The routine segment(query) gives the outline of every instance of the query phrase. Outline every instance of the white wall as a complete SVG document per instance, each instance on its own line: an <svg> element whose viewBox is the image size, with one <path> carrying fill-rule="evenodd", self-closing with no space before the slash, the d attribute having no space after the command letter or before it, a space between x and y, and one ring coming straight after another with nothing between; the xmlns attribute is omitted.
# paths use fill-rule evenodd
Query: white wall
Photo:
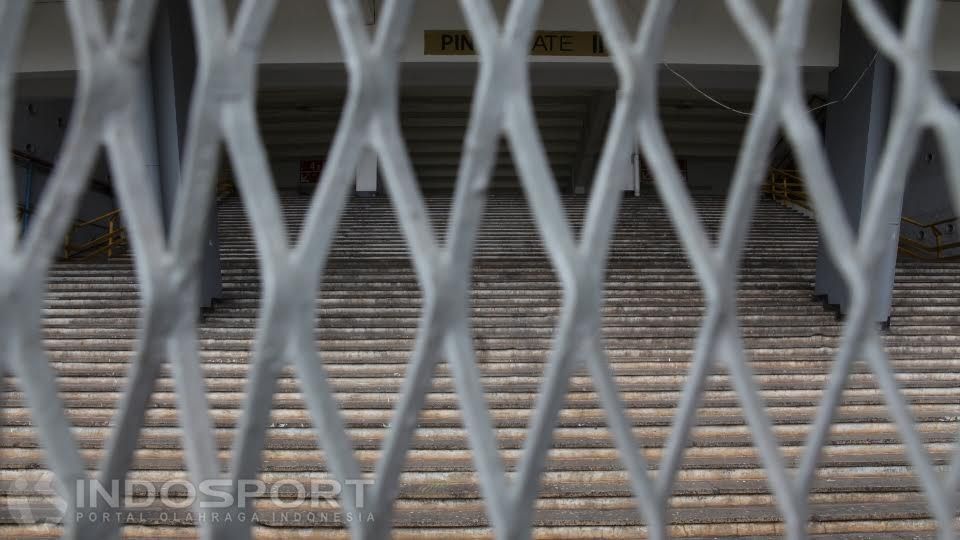
<svg viewBox="0 0 960 540"><path fill-rule="evenodd" d="M663 60L676 64L709 64L755 65L756 61L720 0L680 0L673 15ZM341 55L326 3L318 0L282 0L278 5L263 51L262 63L301 63L338 62ZM21 47L20 72L68 71L75 69L70 32L62 2L33 3L24 42ZM464 61L464 57L425 57L422 53L422 31L426 29L466 29L457 1L449 0L418 0L411 22L409 37L403 52L405 61ZM804 61L807 66L834 67L837 63L840 0L814 0ZM960 71L960 31L960 2L939 0L940 5L935 35L934 68L943 71ZM585 0L546 0L537 27L546 30L595 30L596 24ZM644 5L644 0L618 0L625 20L632 29ZM776 0L758 0L759 6L770 18L775 11ZM539 57L535 62L570 61L565 59ZM103 0L110 12L117 0ZM596 58L581 58L579 62L604 62ZM498 7L504 5L503 0L497 0Z"/></svg>
<svg viewBox="0 0 960 540"><path fill-rule="evenodd" d="M667 40L664 60L676 64L710 64L755 65L756 60L722 3L717 0L681 0L675 10ZM325 63L341 61L341 54L326 2L315 0L284 0L279 2L263 50L261 63ZM62 2L33 3L21 56L20 71L26 72L75 70L69 27ZM423 29L466 29L458 3L452 0L419 0L416 4L403 53L403 61L463 62L470 57L423 56ZM836 66L840 0L818 0L813 3L809 43L805 55L807 66ZM596 30L596 25L586 0L549 0L544 3L537 27L543 30ZM644 5L643 0L619 0L625 23L632 29ZM759 5L766 14L773 15L776 0L760 0ZM536 57L535 62L571 62L570 58ZM576 58L576 62L606 62L606 58ZM945 52L944 61L960 64L960 60ZM105 0L112 11L116 0ZM955 15L960 22L960 10L948 10ZM502 13L505 3L501 0L496 3Z"/></svg>
<svg viewBox="0 0 960 540"><path fill-rule="evenodd" d="M938 13L936 30L934 34L933 45L934 43L933 64L934 68L943 71L960 71L960 32L957 31L960 26L960 3L953 1L946 2L941 0Z"/></svg>
<svg viewBox="0 0 960 540"><path fill-rule="evenodd" d="M33 2L28 14L28 24L21 43L19 52L20 58L18 71L25 72L63 71L75 69L75 63L70 28L67 21L63 3L41 3Z"/></svg>

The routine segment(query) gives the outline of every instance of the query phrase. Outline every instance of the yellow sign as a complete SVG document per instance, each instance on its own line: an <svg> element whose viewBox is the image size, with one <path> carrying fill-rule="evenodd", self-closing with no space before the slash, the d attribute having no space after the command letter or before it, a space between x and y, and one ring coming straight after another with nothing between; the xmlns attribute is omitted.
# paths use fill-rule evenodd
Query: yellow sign
<svg viewBox="0 0 960 540"><path fill-rule="evenodd" d="M537 31L533 35L529 53L536 56L606 56L601 33L592 31ZM467 30L424 30L424 55L476 55L472 35Z"/></svg>

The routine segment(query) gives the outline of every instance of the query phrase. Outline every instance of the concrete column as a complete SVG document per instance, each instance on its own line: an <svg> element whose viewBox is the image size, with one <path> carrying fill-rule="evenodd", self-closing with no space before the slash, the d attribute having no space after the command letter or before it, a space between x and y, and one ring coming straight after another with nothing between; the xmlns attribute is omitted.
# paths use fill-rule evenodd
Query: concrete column
<svg viewBox="0 0 960 540"><path fill-rule="evenodd" d="M377 182L378 166L378 161L376 153L369 148L364 150L357 165L356 176L356 192L358 196L372 196L376 195L378 186Z"/></svg>
<svg viewBox="0 0 960 540"><path fill-rule="evenodd" d="M161 184L161 174L159 156L159 148L157 138L157 120L155 116L155 94L152 62L147 62L140 66L140 80L139 99L137 104L142 149L146 168L148 173L148 177L154 185L157 197L161 205L161 215L166 226L169 222L167 202L164 197L164 191Z"/></svg>
<svg viewBox="0 0 960 540"><path fill-rule="evenodd" d="M893 67L880 54L846 100L827 107L825 140L828 157L849 222L857 231L873 188L872 184L883 146L889 118L894 86ZM838 66L829 76L829 101L842 100L875 56L877 50L864 35L848 6L844 5L841 18L841 29ZM876 269L874 287L877 308L873 315L875 321L885 325L889 320L899 234L900 213L889 216L889 234L885 235L886 249L882 262ZM827 304L838 307L842 314L849 308L849 294L821 239L817 262L815 291ZM896 21L901 11L900 0L885 0L881 2Z"/></svg>
<svg viewBox="0 0 960 540"><path fill-rule="evenodd" d="M189 7L186 0L167 0L158 4L157 15L149 52L151 66L148 75L151 83L154 118L152 139L149 135L146 141L155 143L155 154L158 185L164 219L169 231L178 190L181 183L181 162L188 119L193 80L196 68L196 58ZM202 307L211 307L213 300L222 297L222 287L217 226L215 208L212 208L203 257L201 287L199 302Z"/></svg>
<svg viewBox="0 0 960 540"><path fill-rule="evenodd" d="M614 102L614 96L612 92L597 92L590 97L587 114L582 130L576 158L573 164L572 179L572 192L576 194L585 194L592 180L606 136L606 132ZM633 190L632 174L630 162L631 156L623 157L626 164L624 168L625 174L630 178L625 178L624 185L624 190Z"/></svg>

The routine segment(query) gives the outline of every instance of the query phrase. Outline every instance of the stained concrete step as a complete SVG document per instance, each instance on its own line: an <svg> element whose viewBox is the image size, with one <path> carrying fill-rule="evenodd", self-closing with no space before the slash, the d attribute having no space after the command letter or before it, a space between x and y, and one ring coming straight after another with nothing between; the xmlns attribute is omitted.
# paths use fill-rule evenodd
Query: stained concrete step
<svg viewBox="0 0 960 540"><path fill-rule="evenodd" d="M825 468L842 467L906 467L910 465L902 445L896 442L888 444L871 442L864 444L831 444L824 447L821 462ZM619 471L624 469L618 451L611 442L595 447L553 447L545 464L545 471ZM735 471L762 467L761 457L749 439L745 446L690 447L685 453L683 468ZM458 473L473 471L473 457L465 439L460 438L460 444L447 448L414 448L409 451L405 471ZM327 470L324 454L317 446L312 448L272 449L264 452L262 470L266 472L314 472ZM183 450L168 448L141 448L136 452L134 470L182 471L184 466ZM43 451L38 448L5 449L0 450L0 457L8 470L43 468ZM375 437L369 447L357 448L355 454L364 472L372 472L381 454L382 437ZM930 442L924 445L933 463L939 467L949 466L953 448L950 442ZM783 444L780 449L786 467L796 467L804 452L802 444ZM518 446L499 450L506 467L514 467L521 454L522 434L518 433L510 440ZM95 467L106 451L96 448L84 448L79 450L88 467ZM651 463L659 463L665 453L660 447L642 448L645 458ZM910 484L891 489L881 484L877 491L899 492L916 490L916 484ZM742 492L735 486L717 485L714 493L728 495ZM843 491L857 488L838 478L837 491ZM222 449L217 456L224 463L229 462L230 452ZM753 492L768 493L762 489Z"/></svg>
<svg viewBox="0 0 960 540"><path fill-rule="evenodd" d="M848 540L871 540L881 533L888 538L934 538L937 524L930 519L910 519L845 519L832 521L821 519L810 527L812 538L842 538ZM736 522L701 524L680 524L667 527L671 537L698 540L732 537L737 538L747 534L755 540L770 540L782 538L783 525L776 519L765 522L746 525ZM532 528L531 535L538 540L594 540L598 538L613 540L632 540L645 537L647 532L644 526L557 526ZM490 540L494 535L489 528L481 527L441 528L421 526L413 528L396 528L391 535L397 540L447 540L453 535L462 540ZM197 538L198 534L194 528L171 526L134 526L124 528L125 537L158 539L175 538ZM319 540L349 540L350 534L345 529L317 527L298 532L298 537ZM13 528L34 539L60 538L62 531L56 526L25 526ZM289 529L270 525L257 525L251 528L256 538L262 540L287 539L290 534Z"/></svg>
<svg viewBox="0 0 960 540"><path fill-rule="evenodd" d="M422 300L405 244L387 199L351 200L338 229L317 303L318 350L366 474L374 470L407 368ZM624 198L608 264L604 322L608 359L636 437L655 468L690 368L691 351L705 307L700 288L663 205L653 196ZM758 391L767 405L786 465L795 467L832 367L844 323L811 300L818 234L812 220L760 200L743 256L738 288L740 319ZM516 196L492 195L479 233L471 296L477 363L504 461L509 469L516 465L549 356L561 293L525 200ZM139 316L136 274L130 260L92 265L62 264L51 270L45 325L47 351L88 467L96 467L129 370ZM814 534L866 538L895 534L924 537L934 530L926 506L869 365L855 364L811 497ZM777 537L782 525L737 395L721 368L706 383L692 444L686 451L669 512L675 536L693 538L724 536ZM643 532L619 455L612 442L589 375L581 367L572 379L547 463L535 520L537 538L636 538ZM952 283L956 270L912 264L898 268L894 323L884 339L903 395L909 401L933 463L943 471L950 458L960 410L960 288ZM401 479L395 538L486 538L490 536L450 366L439 363ZM222 205L219 216L226 298L199 322L200 355L221 461L226 462L248 383L250 352L260 303L257 253L241 201L233 198ZM269 483L329 474L293 367L280 370L262 470ZM178 405L169 366L163 366L131 476L156 482L185 475ZM16 377L4 380L0 480L42 472L44 465ZM258 537L346 537L341 525L292 523L267 499L257 504L277 514L256 530ZM123 530L130 537L188 537L195 532L186 521L166 520L147 510L143 524ZM282 196L290 239L303 227L308 197ZM702 220L714 236L724 214L724 198L697 196ZM426 201L434 231L441 239L449 216L450 196L427 196ZM23 537L57 534L57 526L13 527L0 509L0 533ZM574 231L580 231L586 200L564 197L565 213ZM29 493L4 491L0 482L0 503Z"/></svg>
<svg viewBox="0 0 960 540"><path fill-rule="evenodd" d="M51 350L47 358L60 376L60 389L81 389L84 384L107 384L111 389L122 383L114 378L125 375L134 353L127 351L100 351L81 354ZM368 361L362 355L352 352L345 355L322 353L324 368L330 378L389 378L402 376L409 361L409 354L385 352L379 362ZM609 366L614 376L645 376L665 377L687 374L691 367L689 354L677 357L644 356L628 351L607 351ZM825 375L833 369L832 361L814 357L751 355L747 362L755 375L794 375L800 380L808 380L808 375ZM544 373L547 354L532 352L512 358L498 351L480 351L477 355L479 373L483 376L496 377L538 376ZM200 351L200 367L209 379L226 377L245 378L252 356L245 351ZM933 373L960 369L960 361L955 357L914 359L890 359L891 368L902 378L901 383L907 386L925 382L923 378L903 379L908 374ZM869 373L872 368L863 362L857 362L851 368L852 374ZM449 366L441 361L435 370L435 377L450 377ZM296 374L290 366L278 369L281 383ZM210 389L227 390L219 381L209 380ZM573 373L586 375L586 367L581 367ZM87 379L82 377L110 377L106 379ZM860 384L854 376L850 385ZM678 385L683 383L682 379L672 378ZM167 373L162 365L159 373ZM583 389L571 388L571 392ZM759 380L768 383L772 380Z"/></svg>
<svg viewBox="0 0 960 540"><path fill-rule="evenodd" d="M871 492L865 489L875 482L886 487L915 484L916 480L906 468L897 466L852 468L852 467L822 467L813 488L814 500L830 500L837 501L858 499L864 502L870 500ZM715 496L711 483L739 484L744 495L764 488L763 470L758 468L743 468L719 471L693 468L679 470L675 505L682 506L701 498L709 506L721 504L724 499L731 500L730 496ZM550 470L544 473L541 491L545 498L560 498L569 493L592 497L629 496L626 472L613 470L581 471ZM419 472L408 471L400 474L400 498L425 501L459 497L466 499L480 498L476 474L468 472L451 473ZM136 482L134 496L146 496L146 483L158 487L171 477L181 481L187 474L153 470L133 470L128 478ZM282 484L291 478L290 474L267 472L261 478L285 500L296 494L290 487ZM303 473L302 478L314 482L329 482L331 478L328 473ZM3 490L3 495L30 496L30 492L13 485ZM42 471L18 471L26 479L42 480ZM844 491L827 479L844 479L851 489ZM182 486L170 486L173 492L183 491ZM885 494L871 493L878 500L882 500ZM912 494L904 493L897 498L904 500ZM6 480L10 474L0 476L0 480ZM822 494L832 497L817 497Z"/></svg>
<svg viewBox="0 0 960 540"><path fill-rule="evenodd" d="M385 312L381 318L370 312L364 316L352 316L325 312L316 318L316 327L321 328L395 328L416 329L419 322L417 314L396 314L392 309ZM133 329L139 327L139 319L132 317L105 317L91 309L92 313L78 313L71 317L56 318L48 316L44 322L44 328L78 332L86 328L103 332L119 329ZM475 328L509 328L519 331L528 328L555 328L557 321L558 312L554 311L543 315L505 314L494 312L481 315L476 313L471 318L471 325ZM603 318L603 326L611 328L665 328L688 327L699 328L702 322L702 315L641 316L627 317L612 314ZM782 327L827 325L834 326L835 317L826 313L814 313L810 315L752 315L738 317L742 325L753 327ZM208 316L204 318L204 327L217 330L233 331L254 330L260 322L254 311L230 316ZM960 323L960 317L923 318L926 325L936 321Z"/></svg>
<svg viewBox="0 0 960 540"><path fill-rule="evenodd" d="M65 402L82 407L112 408L116 406L125 387L125 377L109 377L92 370L79 376L61 371L60 396ZM208 381L208 401L213 408L228 409L242 405L248 387L245 370L228 378L222 373L208 374L221 379ZM393 393L340 391L333 394L342 409L391 410L399 403L399 395ZM815 389L766 389L760 386L758 393L767 405L773 407L809 407L822 397L822 391ZM673 390L621 391L621 401L625 407L639 408L652 407L671 407L681 398L682 386ZM913 405L930 404L954 405L960 402L960 389L948 387L936 388L903 387L901 394ZM289 374L278 380L273 404L279 409L303 409L304 401L295 380ZM532 393L503 391L486 393L486 405L492 409L531 408L536 398ZM737 407L741 400L735 391L717 389L719 384L713 383L704 392L701 399L702 408ZM842 405L882 406L886 401L881 391L873 387L855 388L845 391ZM178 403L173 380L168 375L157 380L151 402L157 408L174 408ZM572 409L599 408L599 397L594 391L574 388L566 395L565 406ZM427 394L424 409L457 409L460 405L455 392L442 392L438 390ZM5 386L0 402L11 407L25 407L25 396L17 387L15 381L9 381ZM337 372L331 371L331 379L338 379Z"/></svg>

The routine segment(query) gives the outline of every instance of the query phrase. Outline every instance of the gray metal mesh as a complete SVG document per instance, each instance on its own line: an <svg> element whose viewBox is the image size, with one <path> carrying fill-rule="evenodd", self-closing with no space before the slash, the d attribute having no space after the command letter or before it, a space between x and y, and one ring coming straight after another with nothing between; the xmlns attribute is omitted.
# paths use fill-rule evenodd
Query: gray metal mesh
<svg viewBox="0 0 960 540"><path fill-rule="evenodd" d="M371 521L350 524L354 538L386 537L401 470L438 358L449 358L490 522L497 538L528 537L541 473L568 381L580 357L586 359L650 537L667 535L665 511L713 359L725 361L790 537L804 537L808 518L808 492L847 377L855 361L864 358L879 383L943 539L952 536L960 482L960 450L947 476L935 473L870 317L872 268L879 259L886 216L894 214L920 130L930 127L940 140L956 208L960 209L960 118L942 94L929 68L937 1L910 1L900 32L871 0L853 0L850 4L866 35L897 68L897 90L888 137L859 237L846 220L816 127L804 102L800 59L811 0L783 0L773 28L749 1L727 0L730 12L760 61L763 75L737 163L718 244L711 242L695 211L664 136L657 110L658 64L674 1L649 1L634 40L612 0L590 0L619 79L619 91L579 242L565 216L532 112L525 51L542 1L514 0L501 28L487 0L460 0L478 52L479 72L445 245L432 234L398 122L398 59L414 0L388 1L372 38L354 1L329 1L349 75L349 90L335 138L301 236L290 245L255 117L256 57L276 1L244 0L231 26L221 1L192 1L199 67L190 112L182 184L170 234L165 235L154 186L150 185L135 103L155 0L122 0L110 30L96 1L67 2L78 68L74 111L62 152L26 237L18 240L10 162L0 165L0 358L21 383L50 467L67 487L87 475L56 392L56 379L42 348L42 307L48 270L77 207L98 148L104 146L129 231L142 300L142 324L125 395L98 473L100 480L123 479L130 466L152 387L164 359L170 361L178 395L189 474L195 482L221 476L200 366L195 323L201 244L210 210L220 140L224 141L256 239L263 295L247 395L226 479L255 478L259 467L276 374L286 362L293 362L333 475L341 481L360 477L360 469L313 340L315 297L338 220L350 191L360 151L368 145L377 152L423 294L423 315L402 393L376 473ZM735 307L736 276L752 212L777 130L785 132L800 165L828 249L853 297L840 347L798 470L787 470L745 355ZM657 473L651 474L631 430L599 335L605 260L622 192L614 161L629 152L636 136L702 287L708 304L687 382ZM500 134L507 139L541 236L563 286L563 305L546 374L517 471L508 482L497 447L472 345L469 297L473 250ZM12 79L29 1L4 0L0 14L0 147L10 146ZM66 534L94 538L117 524L77 524L67 489ZM203 523L206 538L248 534L250 523ZM348 489L340 499L345 511L357 506Z"/></svg>

